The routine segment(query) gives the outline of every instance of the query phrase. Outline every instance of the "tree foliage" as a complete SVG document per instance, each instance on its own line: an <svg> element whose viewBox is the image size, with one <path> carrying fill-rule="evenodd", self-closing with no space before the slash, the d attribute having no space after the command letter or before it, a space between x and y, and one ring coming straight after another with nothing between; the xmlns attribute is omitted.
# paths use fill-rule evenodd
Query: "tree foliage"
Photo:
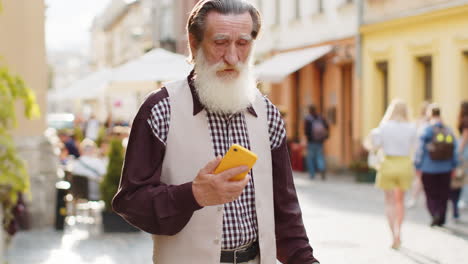
<svg viewBox="0 0 468 264"><path fill-rule="evenodd" d="M40 113L34 93L28 88L20 77L10 74L7 68L0 68L0 101L2 102L0 105L0 194L0 200L3 205L4 211L4 227L8 227L13 218L12 209L17 201L18 193L27 193L29 190L29 178L24 161L18 156L14 142L9 130L17 125L15 113L16 109L15 105L16 101L21 100L24 106L24 114L27 118L32 119L39 117Z"/></svg>

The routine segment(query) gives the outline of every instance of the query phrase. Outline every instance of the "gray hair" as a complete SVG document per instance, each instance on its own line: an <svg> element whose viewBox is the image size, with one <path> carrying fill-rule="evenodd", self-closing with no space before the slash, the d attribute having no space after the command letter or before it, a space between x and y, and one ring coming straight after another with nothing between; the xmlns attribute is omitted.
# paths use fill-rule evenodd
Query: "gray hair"
<svg viewBox="0 0 468 264"><path fill-rule="evenodd" d="M187 22L187 33L193 35L197 41L197 45L202 42L205 30L205 24L207 15L211 12L217 12L221 14L242 14L246 12L249 12L251 16L253 24L253 28L251 34L252 39L256 39L261 29L261 17L259 11L250 3L244 0L200 0L194 7L191 12ZM192 54L190 54L191 60L193 60Z"/></svg>

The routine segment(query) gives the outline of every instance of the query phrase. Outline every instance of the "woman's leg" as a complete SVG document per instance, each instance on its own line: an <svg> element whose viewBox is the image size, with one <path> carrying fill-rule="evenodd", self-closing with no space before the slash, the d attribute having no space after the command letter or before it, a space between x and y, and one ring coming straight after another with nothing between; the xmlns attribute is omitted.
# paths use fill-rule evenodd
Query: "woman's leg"
<svg viewBox="0 0 468 264"><path fill-rule="evenodd" d="M404 191L400 189L396 189L394 192L395 204L395 228L394 226L395 233L395 237L394 235L396 245L398 246L401 242L401 235L400 237L401 232L401 228L403 221L405 213L404 202L404 197L405 193Z"/></svg>
<svg viewBox="0 0 468 264"><path fill-rule="evenodd" d="M394 194L393 190L385 190L385 209L388 222L392 235L393 241L395 241L395 224L396 220L395 205L395 201Z"/></svg>

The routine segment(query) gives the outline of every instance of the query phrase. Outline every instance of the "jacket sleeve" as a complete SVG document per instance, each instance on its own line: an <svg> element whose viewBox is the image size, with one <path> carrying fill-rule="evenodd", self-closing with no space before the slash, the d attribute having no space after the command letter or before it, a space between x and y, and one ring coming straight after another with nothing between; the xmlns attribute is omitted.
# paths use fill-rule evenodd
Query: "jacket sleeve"
<svg viewBox="0 0 468 264"><path fill-rule="evenodd" d="M165 144L154 135L148 122L144 109L141 109L134 121L132 127L127 148L119 189L113 200L113 209L128 222L144 231L152 234L165 235L174 235L184 228L195 211L201 208L196 201L193 195L191 181L181 185L167 185L161 181L162 162L165 154Z"/></svg>
<svg viewBox="0 0 468 264"><path fill-rule="evenodd" d="M277 249L277 257L282 263L295 264L302 264L318 262L313 255L313 250L309 243L305 228L303 223L301 209L298 200L294 184L291 166L285 138L280 146L272 150L273 176L274 200L275 225Z"/></svg>

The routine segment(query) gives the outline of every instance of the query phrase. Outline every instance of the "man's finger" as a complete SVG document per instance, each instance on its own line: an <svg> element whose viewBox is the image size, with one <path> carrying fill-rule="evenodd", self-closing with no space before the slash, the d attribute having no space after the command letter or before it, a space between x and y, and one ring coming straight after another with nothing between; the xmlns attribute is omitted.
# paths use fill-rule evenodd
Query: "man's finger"
<svg viewBox="0 0 468 264"><path fill-rule="evenodd" d="M217 177L221 177L224 180L228 180L237 175L243 173L247 172L249 169L247 166L243 165L241 166L236 167L229 169L228 169L218 174L217 173Z"/></svg>
<svg viewBox="0 0 468 264"><path fill-rule="evenodd" d="M242 191L248 183L250 179L250 175L246 175L245 179L233 181L228 181L226 184L226 191L231 192L235 192Z"/></svg>
<svg viewBox="0 0 468 264"><path fill-rule="evenodd" d="M212 174L219 164L222 158L219 156L217 156L217 157L206 164L204 168L202 168L200 172L203 174Z"/></svg>

